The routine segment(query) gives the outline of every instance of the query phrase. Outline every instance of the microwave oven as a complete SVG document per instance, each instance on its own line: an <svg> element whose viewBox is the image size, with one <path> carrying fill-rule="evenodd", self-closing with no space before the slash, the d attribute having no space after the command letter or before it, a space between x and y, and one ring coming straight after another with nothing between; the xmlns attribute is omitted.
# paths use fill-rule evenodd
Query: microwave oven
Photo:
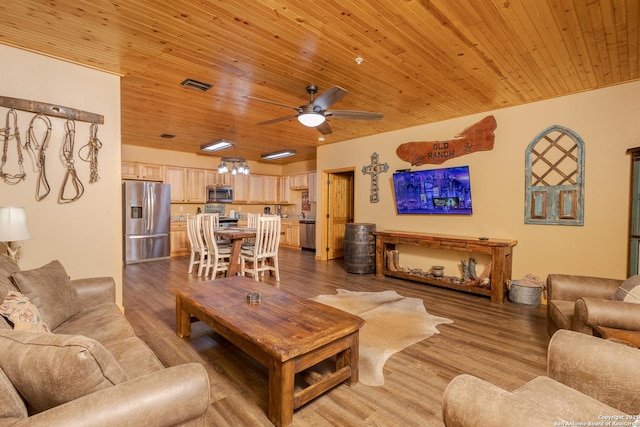
<svg viewBox="0 0 640 427"><path fill-rule="evenodd" d="M216 187L212 186L208 186L206 189L207 197L207 203L233 203L233 187L225 186Z"/></svg>

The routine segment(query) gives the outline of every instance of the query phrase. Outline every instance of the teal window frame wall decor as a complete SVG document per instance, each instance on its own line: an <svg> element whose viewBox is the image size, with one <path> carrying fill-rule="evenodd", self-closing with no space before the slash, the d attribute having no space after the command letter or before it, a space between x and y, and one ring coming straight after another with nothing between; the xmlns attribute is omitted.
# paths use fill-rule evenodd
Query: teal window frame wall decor
<svg viewBox="0 0 640 427"><path fill-rule="evenodd" d="M525 193L525 223L530 224L584 226L584 172L585 144L581 137L576 133L568 128L557 125L553 125L539 133L530 143L526 150Z"/></svg>

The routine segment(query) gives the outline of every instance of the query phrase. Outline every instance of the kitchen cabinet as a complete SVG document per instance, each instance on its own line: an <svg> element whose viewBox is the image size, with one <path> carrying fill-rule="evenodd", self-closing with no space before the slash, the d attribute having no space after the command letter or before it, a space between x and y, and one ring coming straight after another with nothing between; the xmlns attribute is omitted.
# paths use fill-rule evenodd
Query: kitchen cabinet
<svg viewBox="0 0 640 427"><path fill-rule="evenodd" d="M290 175L290 188L296 190L303 190L308 189L309 185L309 173L304 173L302 174Z"/></svg>
<svg viewBox="0 0 640 427"><path fill-rule="evenodd" d="M171 185L171 203L206 203L206 191L205 170L201 169L195 169L165 166L165 178L164 182Z"/></svg>
<svg viewBox="0 0 640 427"><path fill-rule="evenodd" d="M287 204L291 203L290 177L288 176L280 176L278 179L278 185L279 187L277 203L282 204Z"/></svg>
<svg viewBox="0 0 640 427"><path fill-rule="evenodd" d="M205 173L206 186L231 186L230 174L228 173L221 174L216 171L212 170L206 170Z"/></svg>
<svg viewBox="0 0 640 427"><path fill-rule="evenodd" d="M171 186L171 203L184 203L186 199L185 194L185 168L169 166L165 166L165 177L164 182Z"/></svg>
<svg viewBox="0 0 640 427"><path fill-rule="evenodd" d="M190 203L206 203L206 191L205 170L201 169L186 169L185 194L185 202Z"/></svg>
<svg viewBox="0 0 640 427"><path fill-rule="evenodd" d="M162 182L164 177L164 166L162 165L150 164L126 161L121 161L121 175L122 179L145 180Z"/></svg>
<svg viewBox="0 0 640 427"><path fill-rule="evenodd" d="M253 174L249 176L249 192L248 203L263 203L263 177L259 175L253 175Z"/></svg>
<svg viewBox="0 0 640 427"><path fill-rule="evenodd" d="M309 175L309 194L308 194L310 203L311 202L317 202L317 194L316 187L317 173L315 172L311 172L307 175Z"/></svg>
<svg viewBox="0 0 640 427"><path fill-rule="evenodd" d="M300 249L300 225L298 220L288 219L281 219L281 233L280 246Z"/></svg>
<svg viewBox="0 0 640 427"><path fill-rule="evenodd" d="M269 204L273 204L278 203L278 176L269 176L265 175L262 182L263 194L264 203Z"/></svg>
<svg viewBox="0 0 640 427"><path fill-rule="evenodd" d="M248 203L267 204L273 204L277 203L278 185L278 180L276 176L260 175L250 175L249 180L249 196Z"/></svg>
<svg viewBox="0 0 640 427"><path fill-rule="evenodd" d="M250 198L249 189L250 191L250 184L249 177L252 175L232 175L231 184L234 189L234 203L248 203Z"/></svg>
<svg viewBox="0 0 640 427"><path fill-rule="evenodd" d="M170 256L177 256L188 255L190 252L190 246L188 238L187 229L187 224L183 221L178 222L172 222L170 228Z"/></svg>

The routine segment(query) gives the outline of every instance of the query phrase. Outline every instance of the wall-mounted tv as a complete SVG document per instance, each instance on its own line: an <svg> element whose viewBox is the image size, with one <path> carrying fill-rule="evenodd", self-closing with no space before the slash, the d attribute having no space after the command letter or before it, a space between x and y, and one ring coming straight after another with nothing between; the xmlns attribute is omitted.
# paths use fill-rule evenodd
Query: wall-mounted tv
<svg viewBox="0 0 640 427"><path fill-rule="evenodd" d="M469 170L468 166L455 167L416 171L405 171L393 173L396 207L398 214L472 214L472 203Z"/></svg>

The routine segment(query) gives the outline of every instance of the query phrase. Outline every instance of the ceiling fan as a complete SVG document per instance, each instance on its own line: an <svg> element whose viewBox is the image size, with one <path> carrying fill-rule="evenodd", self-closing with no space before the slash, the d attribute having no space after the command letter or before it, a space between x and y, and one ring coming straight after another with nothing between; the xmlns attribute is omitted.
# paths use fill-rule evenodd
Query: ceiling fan
<svg viewBox="0 0 640 427"><path fill-rule="evenodd" d="M310 96L309 103L298 107L296 107L273 101L247 96L250 99L295 110L298 114L290 115L258 123L258 125L267 125L296 118L299 122L308 127L314 127L323 135L329 134L333 131L326 119L328 117L357 120L379 120L383 118L383 113L346 110L340 110L326 111L329 107L343 98L349 92L338 86L333 86L321 94L314 100L314 96L318 91L318 87L314 85L310 85L305 88Z"/></svg>

